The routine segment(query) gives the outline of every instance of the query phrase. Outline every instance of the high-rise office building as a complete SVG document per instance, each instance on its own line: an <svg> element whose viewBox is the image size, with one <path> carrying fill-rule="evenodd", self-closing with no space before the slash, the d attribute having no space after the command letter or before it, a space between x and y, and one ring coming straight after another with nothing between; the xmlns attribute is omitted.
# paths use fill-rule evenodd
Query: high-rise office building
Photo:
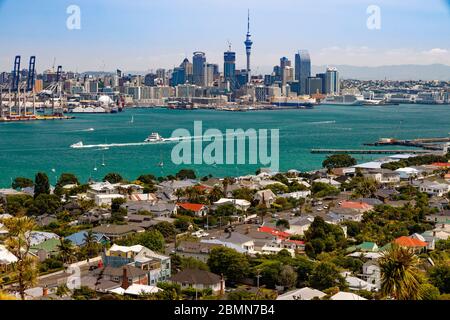
<svg viewBox="0 0 450 320"><path fill-rule="evenodd" d="M186 83L185 82L186 77L185 73L185 69L182 67L177 67L173 69L170 85L175 87L175 86Z"/></svg>
<svg viewBox="0 0 450 320"><path fill-rule="evenodd" d="M204 86L208 86L209 87L213 86L214 80L215 70L217 69L216 66L218 65L214 64L207 64L206 71L206 77Z"/></svg>
<svg viewBox="0 0 450 320"><path fill-rule="evenodd" d="M299 94L304 95L302 94L306 94L306 90L307 78L311 76L311 63L310 56L307 50L300 50L295 56L295 80L299 81L300 89L300 90Z"/></svg>
<svg viewBox="0 0 450 320"><path fill-rule="evenodd" d="M324 90L326 94L332 94L332 95L336 94L336 95L340 94L340 86L339 73L336 68L327 68L325 75L325 90Z"/></svg>
<svg viewBox="0 0 450 320"><path fill-rule="evenodd" d="M280 69L279 69L281 81L282 81L282 85L286 85L287 81L290 81L294 79L285 79L287 78L285 72L285 71L287 67L291 67L291 61L286 57L282 57L280 60Z"/></svg>
<svg viewBox="0 0 450 320"><path fill-rule="evenodd" d="M189 61L186 57L181 64L180 67L184 69L185 75L184 83L188 82L191 83L193 82L193 64L189 62Z"/></svg>
<svg viewBox="0 0 450 320"><path fill-rule="evenodd" d="M322 79L318 77L308 77L307 80L306 93L310 95L321 93L323 92L322 81Z"/></svg>
<svg viewBox="0 0 450 320"><path fill-rule="evenodd" d="M193 83L199 86L204 86L206 81L206 58L205 53L201 52L194 52L193 61Z"/></svg>
<svg viewBox="0 0 450 320"><path fill-rule="evenodd" d="M247 72L247 78L248 76L247 82L250 82L251 80L251 64L250 60L251 56L251 51L253 43L251 39L250 26L250 11L248 11L248 26L247 31L246 40L244 43L246 48L247 66L246 70Z"/></svg>
<svg viewBox="0 0 450 320"><path fill-rule="evenodd" d="M224 53L224 82L229 82L231 88L235 88L236 65L236 53L231 51L231 47L230 50Z"/></svg>

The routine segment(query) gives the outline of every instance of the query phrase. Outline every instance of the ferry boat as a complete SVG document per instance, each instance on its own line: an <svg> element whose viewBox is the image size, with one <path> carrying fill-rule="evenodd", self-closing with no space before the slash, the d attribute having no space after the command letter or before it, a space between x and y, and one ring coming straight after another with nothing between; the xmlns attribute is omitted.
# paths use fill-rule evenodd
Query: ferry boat
<svg viewBox="0 0 450 320"><path fill-rule="evenodd" d="M160 133L153 133L145 139L144 142L161 142L165 140L158 134Z"/></svg>

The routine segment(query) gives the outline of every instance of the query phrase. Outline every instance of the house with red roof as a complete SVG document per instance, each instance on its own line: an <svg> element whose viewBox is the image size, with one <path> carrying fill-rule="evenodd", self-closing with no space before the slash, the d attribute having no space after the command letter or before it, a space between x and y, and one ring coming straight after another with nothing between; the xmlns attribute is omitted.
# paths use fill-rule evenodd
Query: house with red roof
<svg viewBox="0 0 450 320"><path fill-rule="evenodd" d="M178 212L179 209L188 211L193 212L196 216L201 217L205 216L206 215L208 211L208 207L207 206L203 204L183 203L177 203L176 207Z"/></svg>
<svg viewBox="0 0 450 320"><path fill-rule="evenodd" d="M373 206L365 202L359 201L361 202L355 201L343 201L340 206L341 208L346 209L351 209L356 210L362 213L369 211L373 209Z"/></svg>
<svg viewBox="0 0 450 320"><path fill-rule="evenodd" d="M414 250L414 252L419 253L423 251L427 248L427 243L418 239L413 237L403 236L394 240L393 242L398 245L402 247L410 248Z"/></svg>

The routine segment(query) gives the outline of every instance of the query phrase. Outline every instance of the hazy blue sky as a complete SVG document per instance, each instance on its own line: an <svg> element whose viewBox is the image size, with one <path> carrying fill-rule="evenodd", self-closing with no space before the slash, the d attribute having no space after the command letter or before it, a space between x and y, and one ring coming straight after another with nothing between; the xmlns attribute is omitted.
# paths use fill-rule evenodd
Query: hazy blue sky
<svg viewBox="0 0 450 320"><path fill-rule="evenodd" d="M373 66L378 65L415 63L419 64L440 63L450 64L450 0L276 0L82 0L0 0L0 70L11 70L14 55L19 54L25 57L35 54L39 71L51 67L55 56L57 64L62 64L65 70L137 70L145 71L159 67L171 68L179 64L186 55L190 59L194 50L206 51L208 61L222 65L228 39L237 53L238 67L244 67L244 44L246 29L247 7L251 10L253 45L253 70L265 71L279 62L279 57L286 56L292 60L297 49L310 49L313 65L347 64ZM67 7L73 4L81 8L81 30L70 30L66 28ZM369 30L365 24L369 16L366 12L368 5L378 5L381 9L381 30Z"/></svg>

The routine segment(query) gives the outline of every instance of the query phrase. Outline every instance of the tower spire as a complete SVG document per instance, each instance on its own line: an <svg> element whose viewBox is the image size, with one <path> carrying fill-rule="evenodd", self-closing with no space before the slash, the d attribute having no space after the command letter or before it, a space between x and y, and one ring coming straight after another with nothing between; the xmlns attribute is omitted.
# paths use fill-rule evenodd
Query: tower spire
<svg viewBox="0 0 450 320"><path fill-rule="evenodd" d="M250 82L251 78L250 71L251 73L251 67L250 69L251 63L250 65L250 60L252 45L253 43L251 39L250 26L250 11L248 8L248 27L247 31L246 40L244 43L246 48L247 64L247 72L248 82Z"/></svg>

